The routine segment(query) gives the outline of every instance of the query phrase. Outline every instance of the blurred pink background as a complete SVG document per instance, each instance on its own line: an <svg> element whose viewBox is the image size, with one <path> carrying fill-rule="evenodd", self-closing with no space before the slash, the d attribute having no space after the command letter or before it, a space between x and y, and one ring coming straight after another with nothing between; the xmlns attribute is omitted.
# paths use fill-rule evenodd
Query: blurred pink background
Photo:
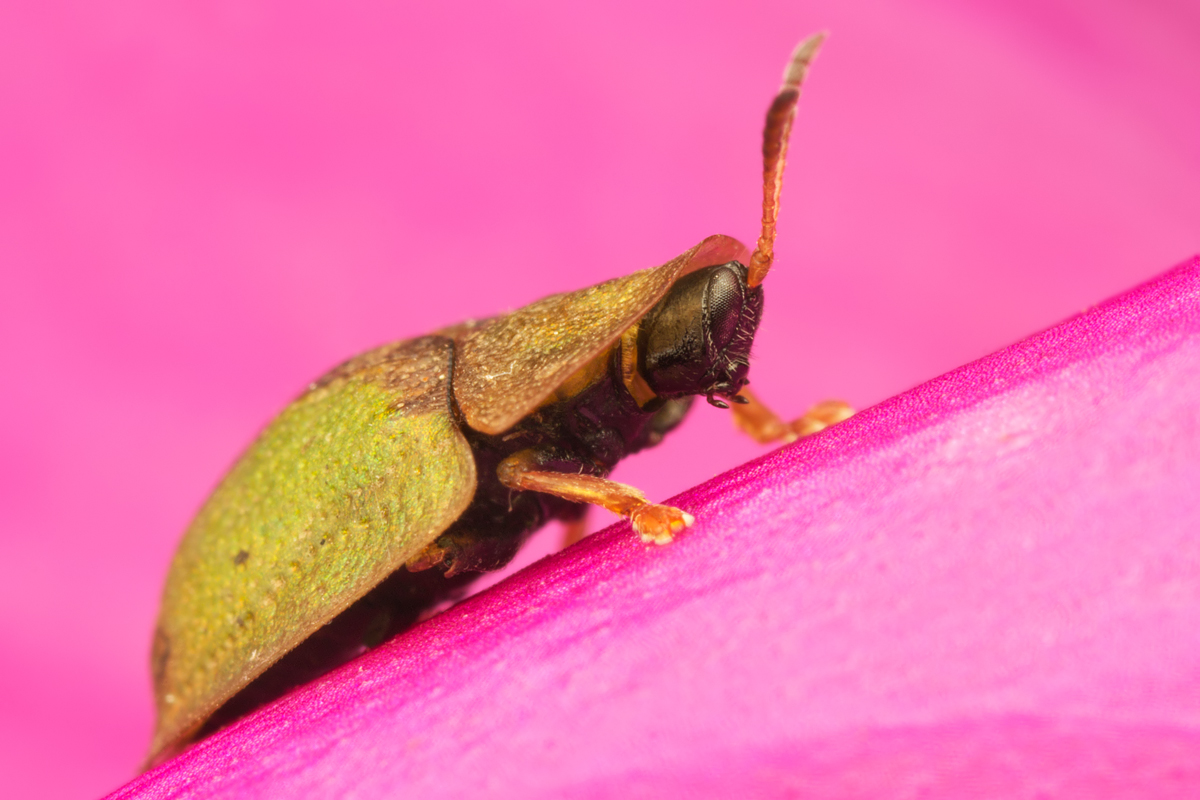
<svg viewBox="0 0 1200 800"><path fill-rule="evenodd" d="M211 486L258 429L310 379L358 350L663 262L710 233L756 236L761 118L793 44L816 29L832 31L800 101L777 252L751 378L758 393L789 414L830 395L865 406L1018 339L1200 252L1200 9L1192 2L647 3L379 6L241 1L204 4L7 4L0 13L0 367L7 376L0 394L0 795L87 798L131 778L148 740L152 716L146 655L161 582L176 539ZM617 476L662 499L764 451L734 436L724 413L702 407L668 443L623 465ZM552 546L545 535L522 561Z"/></svg>

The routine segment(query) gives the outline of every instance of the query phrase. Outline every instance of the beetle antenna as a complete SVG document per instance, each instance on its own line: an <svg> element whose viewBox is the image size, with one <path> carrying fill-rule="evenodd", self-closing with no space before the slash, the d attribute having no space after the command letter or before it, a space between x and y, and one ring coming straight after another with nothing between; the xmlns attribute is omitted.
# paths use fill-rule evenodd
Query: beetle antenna
<svg viewBox="0 0 1200 800"><path fill-rule="evenodd" d="M797 46L785 71L783 85L768 110L763 136L764 181L763 190L763 211L760 235L748 269L748 285L752 287L760 285L771 268L774 256L773 249L787 147L800 90L808 68L828 34L821 32L806 39Z"/></svg>

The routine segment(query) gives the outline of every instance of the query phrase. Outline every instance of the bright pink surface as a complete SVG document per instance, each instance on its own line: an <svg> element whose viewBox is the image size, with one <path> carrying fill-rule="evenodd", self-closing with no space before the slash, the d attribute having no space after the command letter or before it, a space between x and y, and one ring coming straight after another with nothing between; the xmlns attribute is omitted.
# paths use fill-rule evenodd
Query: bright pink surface
<svg viewBox="0 0 1200 800"><path fill-rule="evenodd" d="M716 231L753 239L758 211L758 136L763 112L792 44L814 29L833 32L801 101L778 250L752 377L762 395L790 414L828 395L865 407L1057 321L1200 250L1200 18L1192 1L1156 2L677 3L371 4L245 1L221 3L5 3L0 9L0 408L0 796L93 797L130 777L150 736L147 648L160 585L177 537L213 483L257 429L311 378L346 356L376 344L658 263ZM725 415L704 407L660 450L632 459L618 475L662 499L764 451L732 434Z"/></svg>
<svg viewBox="0 0 1200 800"><path fill-rule="evenodd" d="M545 560L219 734L118 793L113 798L664 797L1062 797L1200 797L1200 412L1200 258L1191 264L1061 326L874 407L834 429L725 474L677 498L699 521L671 547L643 546L624 523Z"/></svg>

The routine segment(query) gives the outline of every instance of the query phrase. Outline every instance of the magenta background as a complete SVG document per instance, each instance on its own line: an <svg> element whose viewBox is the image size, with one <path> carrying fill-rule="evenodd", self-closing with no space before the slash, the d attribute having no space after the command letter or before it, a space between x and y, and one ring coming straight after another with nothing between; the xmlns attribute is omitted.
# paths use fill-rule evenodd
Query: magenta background
<svg viewBox="0 0 1200 800"><path fill-rule="evenodd" d="M86 798L130 777L150 734L147 646L160 584L176 538L207 491L256 430L307 381L340 359L369 346L665 261L712 232L754 238L759 193L757 151L762 114L793 43L818 28L833 32L801 101L777 253L752 379L763 396L790 413L831 394L865 407L1067 316L1200 251L1200 13L1193 2L650 3L454 5L398 10L387 4L241 2L215 4L6 4L0 11L0 452L0 795ZM623 466L618 476L664 498L764 451L733 436L724 415L704 408L666 445Z"/></svg>
<svg viewBox="0 0 1200 800"><path fill-rule="evenodd" d="M325 798L801 798L811 799L1192 798L1200 797L1200 493L1200 257L1100 308L879 404L825 432L730 471L676 498L698 521L669 548L643 545L625 523L535 565L217 734L118 792L110 800Z"/></svg>

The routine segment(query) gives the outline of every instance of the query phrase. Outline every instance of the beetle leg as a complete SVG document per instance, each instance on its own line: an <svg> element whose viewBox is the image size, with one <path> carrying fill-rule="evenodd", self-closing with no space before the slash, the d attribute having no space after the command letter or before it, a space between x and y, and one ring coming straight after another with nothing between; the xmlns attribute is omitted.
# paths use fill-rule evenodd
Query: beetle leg
<svg viewBox="0 0 1200 800"><path fill-rule="evenodd" d="M554 495L570 501L599 505L618 515L628 517L643 541L666 545L677 534L694 522L692 515L673 507L649 503L641 492L633 487L591 475L542 470L537 453L526 449L503 460L497 468L497 474L501 483L511 489L541 492Z"/></svg>
<svg viewBox="0 0 1200 800"><path fill-rule="evenodd" d="M585 506L585 512L576 519L568 521L564 524L563 544L563 548L568 547L582 540L587 535L586 512Z"/></svg>
<svg viewBox="0 0 1200 800"><path fill-rule="evenodd" d="M759 442L765 444L779 441L790 442L817 432L831 425L849 418L855 412L848 404L839 400L828 400L814 406L801 417L788 424L756 398L748 389L743 388L739 394L748 402L733 405L732 410L734 421L738 428Z"/></svg>

